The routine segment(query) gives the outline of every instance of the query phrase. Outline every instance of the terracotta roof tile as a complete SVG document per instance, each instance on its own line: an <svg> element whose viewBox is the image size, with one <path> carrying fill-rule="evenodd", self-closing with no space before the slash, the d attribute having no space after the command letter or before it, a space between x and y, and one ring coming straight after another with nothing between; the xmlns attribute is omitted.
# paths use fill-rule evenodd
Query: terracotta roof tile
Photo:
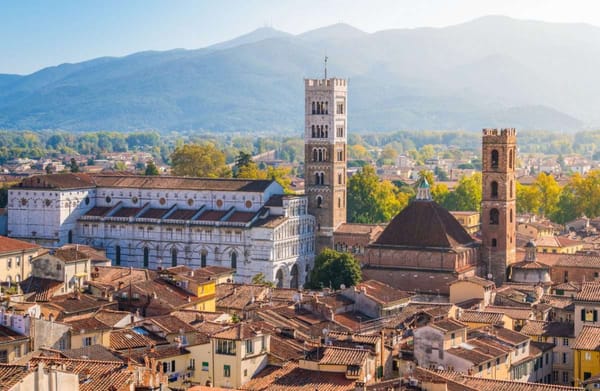
<svg viewBox="0 0 600 391"><path fill-rule="evenodd" d="M558 256L554 266L573 267L581 267L588 268L592 267L596 268L600 267L600 256L596 255L588 255L580 254L582 255L570 254L562 254Z"/></svg>
<svg viewBox="0 0 600 391"><path fill-rule="evenodd" d="M531 336L539 336L562 337L574 337L574 326L572 323L560 322L550 322L534 320L528 320L519 332Z"/></svg>
<svg viewBox="0 0 600 391"><path fill-rule="evenodd" d="M25 376L34 371L26 366L5 364L0 364L0 387L4 390L10 390L16 385L23 380Z"/></svg>
<svg viewBox="0 0 600 391"><path fill-rule="evenodd" d="M110 216L113 217L132 217L137 215L142 209L143 208L137 207L121 207L115 212Z"/></svg>
<svg viewBox="0 0 600 391"><path fill-rule="evenodd" d="M161 189L200 190L229 191L262 192L275 182L270 180L223 179L185 177L163 176L144 176L130 175L126 176L116 175L101 175L94 175L93 178L97 186L107 187L124 188Z"/></svg>
<svg viewBox="0 0 600 391"><path fill-rule="evenodd" d="M94 180L90 175L83 173L66 173L62 174L40 175L29 177L24 179L17 185L14 187L25 188L42 188L65 189L90 188L95 186Z"/></svg>
<svg viewBox="0 0 600 391"><path fill-rule="evenodd" d="M319 364L328 365L333 365L362 366L369 355L369 351L362 349L341 348L341 347L328 346L324 348Z"/></svg>
<svg viewBox="0 0 600 391"><path fill-rule="evenodd" d="M9 328L2 325L0 325L0 343L3 343L15 341L26 340L30 338L25 335L21 334Z"/></svg>
<svg viewBox="0 0 600 391"><path fill-rule="evenodd" d="M452 285L462 281L465 281L473 283L488 288L495 287L495 283L493 281L485 279L480 277L474 276L470 276L464 278L455 280L449 283L449 285Z"/></svg>
<svg viewBox="0 0 600 391"><path fill-rule="evenodd" d="M252 338L262 334L262 330L252 325L247 323L242 322L227 328L220 332L213 334L214 339L215 338L233 340L244 340Z"/></svg>
<svg viewBox="0 0 600 391"><path fill-rule="evenodd" d="M595 302L600 302L600 282L596 281L594 282L583 283L581 287L581 291L576 295L575 299L576 301Z"/></svg>
<svg viewBox="0 0 600 391"><path fill-rule="evenodd" d="M444 319L431 323L430 326L434 327L441 330L445 332L449 332L459 330L468 327L465 324L450 318L446 318L448 319Z"/></svg>
<svg viewBox="0 0 600 391"><path fill-rule="evenodd" d="M72 262L76 262L81 260L90 259L86 253L80 251L75 247L68 247L66 248L60 248L55 250L54 256L62 260L67 263Z"/></svg>
<svg viewBox="0 0 600 391"><path fill-rule="evenodd" d="M84 377L87 380L79 383L79 391L91 391L108 390L112 388L119 390L125 385L135 380L134 376L121 361L116 362L74 359L63 359L51 358L35 357L30 360L32 367L36 367L41 362L47 365L53 364L64 365L66 371L71 372Z"/></svg>
<svg viewBox="0 0 600 391"><path fill-rule="evenodd" d="M245 223L249 222L255 217L257 213L255 212L245 212L237 211L233 213L232 214L226 221L231 222L238 222Z"/></svg>
<svg viewBox="0 0 600 391"><path fill-rule="evenodd" d="M229 212L227 211L211 210L207 210L199 215L199 216L194 219L197 221L219 221Z"/></svg>
<svg viewBox="0 0 600 391"><path fill-rule="evenodd" d="M503 313L509 317L513 319L520 320L528 320L534 318L533 310L531 308L523 307L524 308L505 306L488 306L483 310L486 312L498 312Z"/></svg>
<svg viewBox="0 0 600 391"><path fill-rule="evenodd" d="M167 340L156 335L155 334L143 331L137 332L132 329L122 329L120 330L115 330L110 333L110 348L119 351L123 350L147 347L162 344L168 344Z"/></svg>
<svg viewBox="0 0 600 391"><path fill-rule="evenodd" d="M85 314L87 315L65 318L62 321L71 326L73 332L81 333L85 333L91 331L107 330L111 330L112 327L102 322L94 317L94 314Z"/></svg>
<svg viewBox="0 0 600 391"><path fill-rule="evenodd" d="M336 229L335 234L371 234L375 233L376 234L382 232L384 228L382 225L376 224L367 224L347 223L343 223Z"/></svg>
<svg viewBox="0 0 600 391"><path fill-rule="evenodd" d="M84 216L99 217L103 217L114 207L107 207L95 206L85 213Z"/></svg>
<svg viewBox="0 0 600 391"><path fill-rule="evenodd" d="M189 220L195 215L198 213L199 209L177 209L166 217L165 219L168 220Z"/></svg>
<svg viewBox="0 0 600 391"><path fill-rule="evenodd" d="M149 317L136 323L136 326L142 326L152 324L159 328L166 334L179 334L182 330L184 333L197 331L196 329L189 324L175 316L170 314L166 315Z"/></svg>
<svg viewBox="0 0 600 391"><path fill-rule="evenodd" d="M503 322L504 313L498 312L485 312L474 310L462 310L459 315L459 319L461 322L472 323L497 324L499 324Z"/></svg>
<svg viewBox="0 0 600 391"><path fill-rule="evenodd" d="M369 296L379 303L386 304L401 300L407 299L413 296L411 293L398 289L379 281L375 280L368 280L361 283L356 286L359 290L363 288L365 289L367 295Z"/></svg>
<svg viewBox="0 0 600 391"><path fill-rule="evenodd" d="M100 361L110 361L115 362L123 360L111 352L109 349L101 345L98 344L89 346L76 349L71 349L59 351L65 358L78 359L86 359Z"/></svg>
<svg viewBox="0 0 600 391"><path fill-rule="evenodd" d="M171 209L163 208L165 209L159 208L149 208L143 213L139 216L139 218L160 219Z"/></svg>
<svg viewBox="0 0 600 391"><path fill-rule="evenodd" d="M24 241L6 237L4 236L0 236L0 253L10 253L16 251L24 251L37 249L41 249L41 247L35 244Z"/></svg>
<svg viewBox="0 0 600 391"><path fill-rule="evenodd" d="M46 279L37 277L29 277L20 283L21 290L26 294L34 294L32 298L28 299L37 302L45 302L50 301L51 297L60 289L63 284L62 282L50 279Z"/></svg>
<svg viewBox="0 0 600 391"><path fill-rule="evenodd" d="M584 350L596 351L600 351L600 326L584 325L576 339L573 349Z"/></svg>
<svg viewBox="0 0 600 391"><path fill-rule="evenodd" d="M399 213L388 225L375 242L376 246L402 246L414 248L432 247L437 248L451 248L473 244L475 241L455 218L444 208L432 201L415 200Z"/></svg>
<svg viewBox="0 0 600 391"><path fill-rule="evenodd" d="M241 387L242 390L261 391L312 391L316 390L323 391L351 391L355 389L355 380L351 379L346 379L345 374L313 371L298 368L297 363L289 363L282 367L268 366L251 380Z"/></svg>

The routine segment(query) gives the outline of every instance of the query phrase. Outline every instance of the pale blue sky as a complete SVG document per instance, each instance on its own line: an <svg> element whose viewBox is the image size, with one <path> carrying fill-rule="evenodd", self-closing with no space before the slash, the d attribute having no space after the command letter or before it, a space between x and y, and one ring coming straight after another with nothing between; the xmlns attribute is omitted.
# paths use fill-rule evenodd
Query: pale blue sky
<svg viewBox="0 0 600 391"><path fill-rule="evenodd" d="M555 22L581 22L600 26L600 1L592 0L354 0L213 0L209 1L191 0L0 0L0 73L28 74L44 67L67 62L76 62L102 56L120 56L143 50L164 50L176 48L199 48L235 37L266 25L295 34L342 21L368 32L392 28L437 27L460 23L485 15L500 14L523 19L531 19Z"/></svg>

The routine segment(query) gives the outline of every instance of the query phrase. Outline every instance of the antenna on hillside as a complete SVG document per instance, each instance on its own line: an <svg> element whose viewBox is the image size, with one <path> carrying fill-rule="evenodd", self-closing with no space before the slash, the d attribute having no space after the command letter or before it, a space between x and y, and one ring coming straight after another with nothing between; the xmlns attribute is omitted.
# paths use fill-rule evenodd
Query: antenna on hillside
<svg viewBox="0 0 600 391"><path fill-rule="evenodd" d="M328 58L329 57L325 56L324 61L324 77L326 81L327 79L327 64Z"/></svg>

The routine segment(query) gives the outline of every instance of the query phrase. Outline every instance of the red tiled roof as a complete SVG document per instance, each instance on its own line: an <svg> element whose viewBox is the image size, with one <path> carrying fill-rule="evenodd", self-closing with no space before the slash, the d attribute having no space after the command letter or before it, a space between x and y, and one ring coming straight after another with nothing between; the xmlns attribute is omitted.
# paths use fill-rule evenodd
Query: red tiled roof
<svg viewBox="0 0 600 391"><path fill-rule="evenodd" d="M520 331L521 333L532 336L540 336L563 337L574 337L574 323L558 322L550 322L534 320L528 320L525 324Z"/></svg>
<svg viewBox="0 0 600 391"><path fill-rule="evenodd" d="M262 330L259 328L251 325L247 323L242 322L232 326L220 332L213 334L214 339L215 338L233 340L246 340L262 334Z"/></svg>
<svg viewBox="0 0 600 391"><path fill-rule="evenodd" d="M23 188L43 188L66 189L88 188L95 187L94 180L90 175L83 173L60 173L62 174L40 175L34 176L23 179L16 187Z"/></svg>
<svg viewBox="0 0 600 391"><path fill-rule="evenodd" d="M75 247L65 247L57 249L54 253L54 256L62 260L67 263L72 262L76 262L82 260L89 259L88 254L80 251Z"/></svg>
<svg viewBox="0 0 600 391"><path fill-rule="evenodd" d="M433 201L415 200L398 214L388 225L375 242L376 246L392 246L417 247L452 248L465 245L473 244L475 241L455 218L444 208Z"/></svg>
<svg viewBox="0 0 600 391"><path fill-rule="evenodd" d="M581 291L576 294L575 300L579 301L594 302L600 302L600 282L595 281L591 282L583 283L581 287Z"/></svg>
<svg viewBox="0 0 600 391"><path fill-rule="evenodd" d="M34 296L30 300L37 302L44 302L49 301L56 291L64 284L60 281L35 277L29 277L20 283L21 290L26 294L34 293Z"/></svg>
<svg viewBox="0 0 600 391"><path fill-rule="evenodd" d="M298 368L297 363L289 363L282 367L268 366L251 380L243 385L240 389L251 391L313 391L317 390L322 391L353 391L355 388L355 379L346 379L345 374L313 371Z"/></svg>
<svg viewBox="0 0 600 391"><path fill-rule="evenodd" d="M325 365L346 365L361 366L369 356L369 351L362 349L355 349L329 346L324 348L324 351L319 363Z"/></svg>
<svg viewBox="0 0 600 391"><path fill-rule="evenodd" d="M113 207L108 207L94 206L96 207L92 207L89 211L84 214L84 216L101 217L105 216Z"/></svg>
<svg viewBox="0 0 600 391"><path fill-rule="evenodd" d="M128 370L122 361L116 362L75 359L62 359L54 358L34 357L29 361L32 367L36 367L41 361L47 366L52 364L55 365L64 365L65 370L76 374L87 380L79 383L79 391L94 391L114 389L119 390L125 385L135 380L133 373Z"/></svg>
<svg viewBox="0 0 600 391"><path fill-rule="evenodd" d="M4 390L10 390L16 385L23 380L23 378L33 371L32 369L26 366L5 364L0 364L0 387Z"/></svg>
<svg viewBox="0 0 600 391"><path fill-rule="evenodd" d="M0 253L8 253L18 251L24 251L29 250L40 249L41 247L35 244L24 241L6 237L4 236L0 236Z"/></svg>
<svg viewBox="0 0 600 391"><path fill-rule="evenodd" d="M168 220L188 220L192 218L199 210L200 209L177 209L172 213L168 216L165 218Z"/></svg>
<svg viewBox="0 0 600 391"><path fill-rule="evenodd" d="M0 343L3 343L17 341L22 340L26 340L30 337L28 337L0 324Z"/></svg>
<svg viewBox="0 0 600 391"><path fill-rule="evenodd" d="M255 212L244 212L236 211L226 220L229 222L239 222L246 223L252 220L256 214Z"/></svg>
<svg viewBox="0 0 600 391"><path fill-rule="evenodd" d="M410 298L414 294L398 289L376 280L368 280L361 283L356 286L359 290L363 288L366 290L366 294L378 302L384 304L392 303L393 302Z"/></svg>
<svg viewBox="0 0 600 391"><path fill-rule="evenodd" d="M120 330L115 330L110 333L110 348L118 351L137 348L148 347L160 344L167 344L168 341L154 334L149 334L146 336L136 332L131 329L122 329Z"/></svg>
<svg viewBox="0 0 600 391"><path fill-rule="evenodd" d="M504 314L500 312L485 312L473 310L462 310L460 313L459 320L462 322L473 323L498 324L503 321Z"/></svg>
<svg viewBox="0 0 600 391"><path fill-rule="evenodd" d="M157 219L161 219L170 209L153 208L149 208L143 213L138 217L142 218Z"/></svg>
<svg viewBox="0 0 600 391"><path fill-rule="evenodd" d="M71 317L62 319L64 320L62 321L71 326L73 332L82 333L86 333L91 331L108 330L113 328L94 317L94 314L86 314L84 315Z"/></svg>
<svg viewBox="0 0 600 391"><path fill-rule="evenodd" d="M584 325L576 339L573 349L584 350L596 351L600 351L600 326Z"/></svg>
<svg viewBox="0 0 600 391"><path fill-rule="evenodd" d="M134 207L120 207L116 212L111 215L111 217L132 217L136 215L142 210L142 208Z"/></svg>
<svg viewBox="0 0 600 391"><path fill-rule="evenodd" d="M130 175L126 176L118 175L106 175L101 174L92 176L97 186L123 188L162 189L199 190L232 191L261 192L265 191L274 181L270 180L223 179L185 177L163 176L148 176Z"/></svg>
<svg viewBox="0 0 600 391"><path fill-rule="evenodd" d="M198 221L219 221L229 212L227 211L209 210L204 212L194 220Z"/></svg>

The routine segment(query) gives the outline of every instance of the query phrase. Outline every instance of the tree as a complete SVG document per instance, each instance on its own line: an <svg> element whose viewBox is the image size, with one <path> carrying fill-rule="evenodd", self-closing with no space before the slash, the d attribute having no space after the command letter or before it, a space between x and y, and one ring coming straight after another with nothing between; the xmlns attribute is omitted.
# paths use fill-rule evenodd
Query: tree
<svg viewBox="0 0 600 391"><path fill-rule="evenodd" d="M338 290L343 283L346 287L354 286L361 281L362 275L359 263L350 253L340 252L330 249L325 249L315 258L315 266L311 272L310 279L307 285L308 288L317 289L325 287L330 287Z"/></svg>
<svg viewBox="0 0 600 391"><path fill-rule="evenodd" d="M148 161L146 165L145 171L145 175L150 176L155 176L159 175L159 173L158 169L153 161Z"/></svg>
<svg viewBox="0 0 600 391"><path fill-rule="evenodd" d="M80 171L79 166L75 159L76 158L71 158L70 163L70 172L73 173L77 173Z"/></svg>
<svg viewBox="0 0 600 391"><path fill-rule="evenodd" d="M178 146L170 156L173 175L184 176L207 177L230 177L230 171L225 163L225 154L209 142L204 144L187 144Z"/></svg>
<svg viewBox="0 0 600 391"><path fill-rule="evenodd" d="M481 173L476 173L468 177L464 176L460 179L458 184L454 191L449 194L446 198L443 205L447 210L464 211L479 211L481 206L482 194L482 178Z"/></svg>
<svg viewBox="0 0 600 391"><path fill-rule="evenodd" d="M539 211L541 203L537 188L532 186L523 185L517 181L516 186L516 199L517 213L536 213Z"/></svg>
<svg viewBox="0 0 600 391"><path fill-rule="evenodd" d="M258 273L252 277L251 283L255 285L260 285L269 287L273 288L275 287L275 283L271 281L268 281L263 273Z"/></svg>
<svg viewBox="0 0 600 391"><path fill-rule="evenodd" d="M561 188L552 175L541 172L538 176L532 186L536 187L540 202L540 208L539 212L543 215L552 215L555 211L557 207L561 193Z"/></svg>
<svg viewBox="0 0 600 391"><path fill-rule="evenodd" d="M405 206L408 198L404 194L399 196L399 191L390 181L380 181L373 167L369 165L363 167L362 170L353 175L348 181L348 220L352 222L363 223L379 223L388 221L399 212Z"/></svg>

